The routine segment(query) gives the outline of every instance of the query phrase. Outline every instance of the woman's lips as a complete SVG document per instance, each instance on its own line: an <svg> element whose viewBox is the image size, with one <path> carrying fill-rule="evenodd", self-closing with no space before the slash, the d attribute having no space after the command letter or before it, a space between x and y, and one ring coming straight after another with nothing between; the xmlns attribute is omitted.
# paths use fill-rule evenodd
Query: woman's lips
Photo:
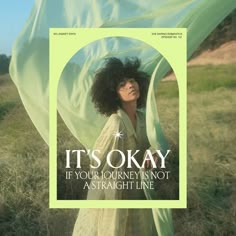
<svg viewBox="0 0 236 236"><path fill-rule="evenodd" d="M129 92L129 94L136 93L138 92L135 90L133 90Z"/></svg>

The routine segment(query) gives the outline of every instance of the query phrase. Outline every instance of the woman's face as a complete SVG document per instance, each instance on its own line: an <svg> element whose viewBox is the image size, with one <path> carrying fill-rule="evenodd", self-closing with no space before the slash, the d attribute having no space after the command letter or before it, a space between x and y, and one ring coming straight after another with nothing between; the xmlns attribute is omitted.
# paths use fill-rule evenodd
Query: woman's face
<svg viewBox="0 0 236 236"><path fill-rule="evenodd" d="M122 102L128 102L137 101L140 95L139 90L139 86L135 79L131 78L129 78L125 80L121 82L120 82L117 88L117 91L118 95Z"/></svg>

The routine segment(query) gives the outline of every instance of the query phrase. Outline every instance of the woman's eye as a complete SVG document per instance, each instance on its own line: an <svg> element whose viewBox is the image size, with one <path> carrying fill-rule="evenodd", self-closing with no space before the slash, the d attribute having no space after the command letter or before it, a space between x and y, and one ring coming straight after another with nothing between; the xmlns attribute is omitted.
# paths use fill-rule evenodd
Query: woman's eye
<svg viewBox="0 0 236 236"><path fill-rule="evenodd" d="M125 86L125 80L124 82L120 82L119 85L119 87L121 87Z"/></svg>
<svg viewBox="0 0 236 236"><path fill-rule="evenodd" d="M136 80L132 78L133 79L128 79L123 81L119 83L118 88L124 87L125 86L127 82L132 83L132 84L136 82Z"/></svg>
<svg viewBox="0 0 236 236"><path fill-rule="evenodd" d="M132 83L136 82L137 81L133 78L129 79L128 78L127 82Z"/></svg>

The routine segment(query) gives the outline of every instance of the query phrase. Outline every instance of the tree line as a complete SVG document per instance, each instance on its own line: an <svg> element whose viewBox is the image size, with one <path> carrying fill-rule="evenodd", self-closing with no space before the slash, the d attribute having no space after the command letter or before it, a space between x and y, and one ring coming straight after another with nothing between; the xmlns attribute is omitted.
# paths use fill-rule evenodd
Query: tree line
<svg viewBox="0 0 236 236"><path fill-rule="evenodd" d="M9 73L9 66L11 58L11 56L8 56L4 54L0 54L0 74L4 74Z"/></svg>

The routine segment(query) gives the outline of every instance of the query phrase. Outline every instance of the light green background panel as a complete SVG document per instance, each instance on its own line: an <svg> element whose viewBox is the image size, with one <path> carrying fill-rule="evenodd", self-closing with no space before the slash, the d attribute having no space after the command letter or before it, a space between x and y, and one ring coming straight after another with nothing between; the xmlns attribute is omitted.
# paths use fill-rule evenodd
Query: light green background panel
<svg viewBox="0 0 236 236"><path fill-rule="evenodd" d="M50 113L49 117L50 133L50 208L57 208L118 208L186 208L186 149L187 145L186 134L186 93L186 58L187 54L186 49L186 29L180 28L109 28L90 28L78 29L59 28L50 30L50 90L49 109ZM155 92L161 79L167 73L171 66L177 78L179 90L179 161L179 200L111 200L57 200L57 131L58 85L62 74L67 64L75 54L88 45L96 41L108 38L119 38L128 38L145 43L154 49L147 52L145 58L141 58L143 67L151 69L151 79L149 87L146 112L147 122L147 132L150 143L154 148L158 148L164 150L168 147L161 129L155 98ZM64 119L65 123L71 132L80 142L84 137L80 137L75 128L70 124L69 120ZM97 131L89 138L89 142L81 143L87 148L91 148L99 131L99 127ZM136 48L137 57L141 53L145 51L144 48ZM127 56L134 50L131 46L128 52L126 49ZM86 63L81 65L82 67L87 63L86 58L86 54L82 54L85 58ZM93 61L89 60L90 65L93 65ZM123 46L117 44L117 49Z"/></svg>

